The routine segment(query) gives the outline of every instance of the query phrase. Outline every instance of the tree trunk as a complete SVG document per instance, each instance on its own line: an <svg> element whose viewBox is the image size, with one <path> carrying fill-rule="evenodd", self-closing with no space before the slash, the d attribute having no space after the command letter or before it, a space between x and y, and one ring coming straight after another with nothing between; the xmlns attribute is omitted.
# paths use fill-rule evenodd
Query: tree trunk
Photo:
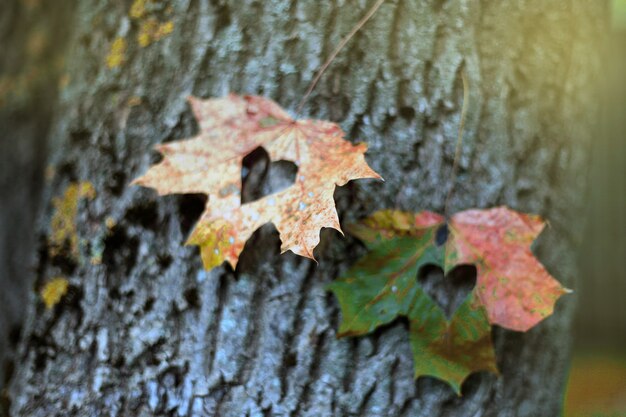
<svg viewBox="0 0 626 417"><path fill-rule="evenodd" d="M426 377L414 381L407 332L400 322L367 337L336 340L339 306L323 287L364 253L358 241L326 229L316 253L319 264L290 254L278 255L278 233L267 225L249 241L236 272L224 267L204 273L196 248L182 246L204 203L198 196L157 196L155 192L128 184L154 161L153 144L190 137L198 130L184 99L190 94L208 98L232 92L266 95L293 111L320 63L375 1L197 0L130 2L78 1L67 58L67 84L60 95L50 136L55 176L46 184L50 197L41 217L37 288L59 275L70 280L69 292L55 308L47 310L33 292L9 393L11 416L468 416L556 416L559 412L568 360L574 297L564 297L554 315L526 334L494 330L501 377L481 372L468 378L460 398L443 382ZM565 286L576 288L576 247L580 242L589 150L597 118L593 82L598 73L599 38L607 13L594 2L532 1L388 1L337 57L303 110L304 116L339 121L351 140L369 143L368 161L387 181L355 181L335 192L338 209L343 224L382 208L442 210L449 182L462 98L461 71L468 75L470 100L458 180L451 211L505 204L521 211L541 214L552 223L535 246L539 258ZM70 183L91 181L98 195L78 201L76 253L52 251L53 198L62 198ZM279 168L267 175L280 176Z"/></svg>

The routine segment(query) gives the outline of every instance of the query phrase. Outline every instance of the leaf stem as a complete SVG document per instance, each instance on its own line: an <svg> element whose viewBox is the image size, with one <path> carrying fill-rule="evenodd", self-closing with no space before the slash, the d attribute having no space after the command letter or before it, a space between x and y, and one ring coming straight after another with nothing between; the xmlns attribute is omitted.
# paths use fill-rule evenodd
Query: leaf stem
<svg viewBox="0 0 626 417"><path fill-rule="evenodd" d="M297 116L299 116L304 105L319 81L321 77L332 62L347 43L365 24L376 12L385 0L378 0L374 5L367 13L339 43L317 73L299 103L296 112Z"/></svg>
<svg viewBox="0 0 626 417"><path fill-rule="evenodd" d="M467 76L464 69L461 74L463 85L463 100L461 116L456 145L453 165L449 182L451 184L445 200L444 211L445 218L448 218L450 201L454 191L457 176L461 153L466 116L469 97L469 92Z"/></svg>

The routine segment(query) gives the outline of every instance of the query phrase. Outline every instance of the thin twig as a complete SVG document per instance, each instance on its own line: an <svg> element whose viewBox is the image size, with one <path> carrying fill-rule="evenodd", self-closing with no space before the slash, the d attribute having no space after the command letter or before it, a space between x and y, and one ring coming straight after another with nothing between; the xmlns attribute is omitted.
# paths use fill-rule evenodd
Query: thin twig
<svg viewBox="0 0 626 417"><path fill-rule="evenodd" d="M450 186L445 202L444 209L444 214L447 219L449 212L449 204L454 190L457 177L458 168L460 160L465 122L467 110L469 95L468 81L464 69L461 74L463 85L463 100L461 117L456 145L454 160L449 182Z"/></svg>
<svg viewBox="0 0 626 417"><path fill-rule="evenodd" d="M342 49L347 43L365 24L375 13L385 0L378 0L372 8L368 12L355 26L350 32L349 34L344 37L322 66L310 84L306 92L300 101L295 114L299 115L305 103L314 89L323 74Z"/></svg>

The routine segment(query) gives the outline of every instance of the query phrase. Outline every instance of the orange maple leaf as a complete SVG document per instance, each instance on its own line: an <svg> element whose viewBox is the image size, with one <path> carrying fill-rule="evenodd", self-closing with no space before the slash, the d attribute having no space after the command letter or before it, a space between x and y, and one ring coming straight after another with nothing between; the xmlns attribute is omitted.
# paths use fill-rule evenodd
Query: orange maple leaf
<svg viewBox="0 0 626 417"><path fill-rule="evenodd" d="M254 96L231 96L206 100L190 97L189 101L200 128L198 136L185 140L158 145L156 149L165 157L160 163L152 167L133 183L156 189L160 195L176 193L202 193L210 195L206 207L198 223L186 243L200 246L204 267L209 270L227 260L235 268L245 243L256 229L271 221L278 229L282 243L281 252L289 251L313 259L313 249L319 244L321 227L331 227L341 232L333 197L335 187L343 185L354 178L382 178L369 167L364 158L367 147L364 143L354 145L343 139L344 133L337 124L318 120L294 120L276 103L266 98ZM241 204L241 172L243 158L259 147L263 147L273 161L282 160L293 161L299 169L294 185L250 203Z"/></svg>

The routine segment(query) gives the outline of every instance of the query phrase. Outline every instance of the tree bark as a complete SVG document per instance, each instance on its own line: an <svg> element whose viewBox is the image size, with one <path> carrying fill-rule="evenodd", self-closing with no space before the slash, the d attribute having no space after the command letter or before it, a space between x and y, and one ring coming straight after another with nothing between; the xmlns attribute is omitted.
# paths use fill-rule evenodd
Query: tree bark
<svg viewBox="0 0 626 417"><path fill-rule="evenodd" d="M326 229L316 253L319 264L290 254L278 255L278 234L268 225L251 238L236 272L224 267L204 272L196 249L182 244L204 205L199 196L157 196L153 191L128 185L155 160L154 144L192 136L198 130L184 99L190 94L209 98L232 92L265 95L293 110L321 62L374 1L191 0L147 2L142 15L126 1L78 1L67 58L69 82L61 93L49 138L55 175L47 184L49 198L41 217L37 286L59 275L70 280L70 291L56 307L48 311L33 292L9 393L11 415L48 416L556 416L559 412L568 360L574 297L564 297L553 316L525 334L494 329L501 377L481 372L468 378L460 398L443 382L426 377L414 381L407 332L401 322L362 338L336 340L339 306L323 287L365 252L356 240ZM539 258L565 286L576 288L576 247L580 242L589 152L597 114L593 82L598 73L601 31L606 19L605 9L591 2L535 1L390 1L386 2L336 59L303 110L304 116L338 121L351 139L369 143L368 162L387 182L355 181L336 191L337 208L344 224L381 208L442 210L448 188L462 99L461 71L468 75L470 100L457 186L451 204L452 211L505 204L517 210L541 214L552 224L535 245ZM77 222L78 256L50 254L50 220L54 212L52 197L61 197L71 182L91 181L98 195L80 201ZM146 47L139 38L148 22L173 23L173 32L156 35ZM119 66L106 64L115 39L125 39ZM280 166L255 179L266 189L281 174Z"/></svg>

